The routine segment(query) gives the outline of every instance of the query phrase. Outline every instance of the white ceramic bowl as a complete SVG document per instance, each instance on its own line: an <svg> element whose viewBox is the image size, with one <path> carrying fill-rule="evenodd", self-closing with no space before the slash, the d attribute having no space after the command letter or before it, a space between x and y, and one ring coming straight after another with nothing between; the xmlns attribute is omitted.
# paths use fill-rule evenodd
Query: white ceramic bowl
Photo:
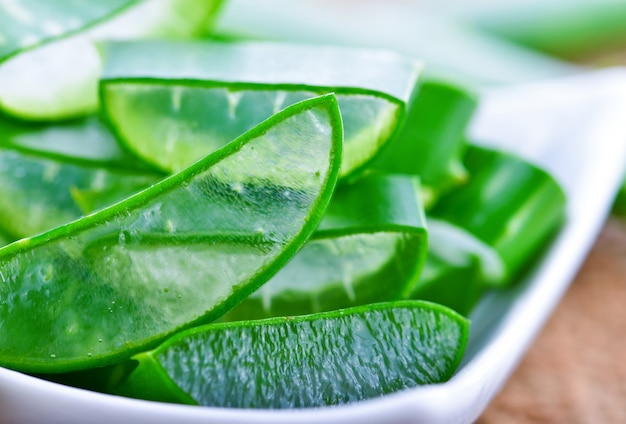
<svg viewBox="0 0 626 424"><path fill-rule="evenodd" d="M164 404L116 397L63 386L0 368L0 423L135 423L139 422L162 423L314 423L470 423L478 417L504 383L560 299L581 264L605 219L626 165L626 70L616 69L607 71L532 85L501 89L487 94L472 125L471 135L482 143L512 151L542 166L554 175L563 186L568 196L567 223L538 264L527 277L510 290L491 294L482 300L472 316L471 336L465 358L457 374L448 383L416 388L380 398L339 407L282 411L225 409Z"/></svg>

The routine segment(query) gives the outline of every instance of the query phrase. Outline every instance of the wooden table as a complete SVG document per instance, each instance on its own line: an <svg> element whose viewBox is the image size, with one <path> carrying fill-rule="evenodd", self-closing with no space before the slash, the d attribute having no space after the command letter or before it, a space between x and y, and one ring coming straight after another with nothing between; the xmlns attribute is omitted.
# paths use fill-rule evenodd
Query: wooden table
<svg viewBox="0 0 626 424"><path fill-rule="evenodd" d="M512 377L478 422L482 424L531 423L600 423L604 424L626 423L626 218L611 217L607 222L582 268L558 307Z"/></svg>

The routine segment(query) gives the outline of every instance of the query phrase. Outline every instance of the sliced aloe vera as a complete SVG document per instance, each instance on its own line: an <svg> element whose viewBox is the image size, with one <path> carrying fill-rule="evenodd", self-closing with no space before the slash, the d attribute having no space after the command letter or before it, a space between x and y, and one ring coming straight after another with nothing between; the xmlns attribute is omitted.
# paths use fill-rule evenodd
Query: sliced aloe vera
<svg viewBox="0 0 626 424"><path fill-rule="evenodd" d="M465 143L464 133L477 104L476 95L461 86L448 82L430 79L420 84L419 91L411 103L406 121L402 130L375 160L373 167L388 172L416 174L420 176L425 192L425 206L430 206L440 194L464 182L467 177L467 173L461 162Z"/></svg>
<svg viewBox="0 0 626 424"><path fill-rule="evenodd" d="M137 38L163 36L172 37L189 36L203 29L215 14L222 0L110 0L106 2L28 0L24 1L5 1L0 3L0 45L0 110L24 119L35 120L53 120L81 115L97 108L97 82L101 69L100 59L92 40Z"/></svg>
<svg viewBox="0 0 626 424"><path fill-rule="evenodd" d="M183 42L160 42L139 42L105 43L102 48L105 65L101 88L103 106L114 128L132 152L166 171L174 171L182 168L217 148L282 108L299 100L323 93L335 92L340 106L344 125L344 157L340 175L344 176L367 163L390 138L404 118L405 110L415 85L419 68L414 61L384 51L266 42L226 43L205 41Z"/></svg>
<svg viewBox="0 0 626 424"><path fill-rule="evenodd" d="M541 250L563 222L565 217L566 196L557 182L545 171L524 160L513 155L486 148L475 146L469 146L464 159L464 163L470 174L469 183L443 197L432 210L432 215L464 228L495 249L505 263L507 279L518 273L529 260Z"/></svg>
<svg viewBox="0 0 626 424"><path fill-rule="evenodd" d="M410 298L431 301L451 308L463 315L467 316L476 304L486 288L502 286L506 282L504 265L495 250L464 230L447 222L431 218L428 219L429 239L429 248L427 258L418 282L411 289Z"/></svg>
<svg viewBox="0 0 626 424"><path fill-rule="evenodd" d="M119 201L162 178L161 174L147 170L145 165L121 150L115 139L99 120L93 118L57 125L26 125L0 119L0 226L16 238L27 237L69 222L91 212Z"/></svg>
<svg viewBox="0 0 626 424"><path fill-rule="evenodd" d="M192 329L171 338L156 349L133 357L138 364L128 377L112 388L118 394L154 400L226 407L249 408L300 408L342 404L375 397L420 385L443 382L450 378L460 362L468 338L468 321L453 311L433 303L414 301L401 301L376 304L305 316L216 324Z"/></svg>
<svg viewBox="0 0 626 424"><path fill-rule="evenodd" d="M59 372L82 369L112 363L151 347L180 329L216 318L272 276L302 245L317 225L330 199L338 173L342 138L340 114L335 97L328 95L299 103L279 113L218 151L179 173L114 206L31 239L24 239L0 249L0 364L14 369L37 372Z"/></svg>
<svg viewBox="0 0 626 424"><path fill-rule="evenodd" d="M146 164L127 152L120 146L115 137L103 122L97 116L91 116L81 119L53 124L42 124L26 123L0 118L0 146L34 154L58 158L62 160L93 162L104 164L120 168L137 169L148 168Z"/></svg>
<svg viewBox="0 0 626 424"><path fill-rule="evenodd" d="M271 279L224 316L223 320L255 319L289 315L300 315L332 310L365 304L399 299L404 297L417 280L425 259L427 248L427 232L419 194L419 180L408 176L385 176L369 176L349 185L345 185L337 189L318 230L292 260Z"/></svg>
<svg viewBox="0 0 626 424"><path fill-rule="evenodd" d="M72 163L48 157L40 156L9 149L0 148L0 225L5 231L18 238L31 236L69 222L103 207L108 206L146 187L161 178L159 174L109 168L97 164L81 163Z"/></svg>

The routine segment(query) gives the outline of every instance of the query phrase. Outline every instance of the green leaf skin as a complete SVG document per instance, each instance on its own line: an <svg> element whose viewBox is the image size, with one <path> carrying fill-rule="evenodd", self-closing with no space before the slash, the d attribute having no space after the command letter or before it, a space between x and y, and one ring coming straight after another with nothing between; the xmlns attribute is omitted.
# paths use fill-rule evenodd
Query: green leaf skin
<svg viewBox="0 0 626 424"><path fill-rule="evenodd" d="M352 184L342 186L337 189L319 229L291 261L270 280L221 318L226 321L266 318L275 316L300 315L404 298L419 276L426 257L428 238L419 191L419 179L407 176L377 175L366 177Z"/></svg>
<svg viewBox="0 0 626 424"><path fill-rule="evenodd" d="M328 95L299 103L279 113L218 151L186 169L111 207L36 237L21 240L0 249L0 365L18 370L54 373L97 367L121 361L133 354L153 347L172 334L184 328L213 320L266 281L302 246L318 224L330 199L337 178L340 160L342 132L339 110L334 96Z"/></svg>
<svg viewBox="0 0 626 424"><path fill-rule="evenodd" d="M104 2L31 0L5 1L0 6L0 111L24 120L41 121L52 121L80 116L97 110L97 80L101 70L101 62L93 40L165 37L174 38L188 37L204 30L215 15L221 4L222 0L113 0Z"/></svg>
<svg viewBox="0 0 626 424"><path fill-rule="evenodd" d="M566 197L558 183L545 171L513 155L477 146L469 146L463 161L470 174L470 180L465 186L451 192L440 200L432 210L432 215L465 229L495 249L505 264L507 278L512 278L542 249L565 220Z"/></svg>
<svg viewBox="0 0 626 424"><path fill-rule="evenodd" d="M366 165L401 125L418 77L419 67L416 62L385 51L263 42L229 43L205 41L167 42L139 42L104 43L101 48L105 64L101 85L101 95L104 108L113 127L132 152L165 171L175 171L205 155L284 107L302 99L334 91L340 105L344 126L344 157L340 176L345 176Z"/></svg>
<svg viewBox="0 0 626 424"><path fill-rule="evenodd" d="M465 143L465 130L477 105L477 96L461 86L448 82L431 79L421 82L418 93L411 104L403 129L375 159L372 168L394 173L405 173L419 175L425 190L425 203L428 208L440 194L463 183L467 178L467 173L461 162Z"/></svg>
<svg viewBox="0 0 626 424"><path fill-rule="evenodd" d="M429 237L429 248L424 267L417 283L413 286L409 298L431 301L448 307L467 317L486 288L498 287L506 284L504 264L495 250L464 230L449 223L430 217L428 221Z"/></svg>
<svg viewBox="0 0 626 424"><path fill-rule="evenodd" d="M468 321L451 310L429 302L411 301L388 302L311 315L208 325L177 334L154 350L134 356L139 365L127 378L111 388L117 394L154 400L236 408L303 408L342 404L375 397L420 385L444 382L450 378L461 360L468 338Z"/></svg>

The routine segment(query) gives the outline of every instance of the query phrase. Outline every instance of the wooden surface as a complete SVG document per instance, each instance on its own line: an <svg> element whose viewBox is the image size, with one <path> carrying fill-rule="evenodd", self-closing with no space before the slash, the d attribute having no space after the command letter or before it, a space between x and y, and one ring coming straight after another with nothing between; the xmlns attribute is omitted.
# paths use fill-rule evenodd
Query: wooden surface
<svg viewBox="0 0 626 424"><path fill-rule="evenodd" d="M626 423L626 218L610 217L582 268L561 302L515 373L478 422L482 424L531 423L604 423Z"/></svg>

